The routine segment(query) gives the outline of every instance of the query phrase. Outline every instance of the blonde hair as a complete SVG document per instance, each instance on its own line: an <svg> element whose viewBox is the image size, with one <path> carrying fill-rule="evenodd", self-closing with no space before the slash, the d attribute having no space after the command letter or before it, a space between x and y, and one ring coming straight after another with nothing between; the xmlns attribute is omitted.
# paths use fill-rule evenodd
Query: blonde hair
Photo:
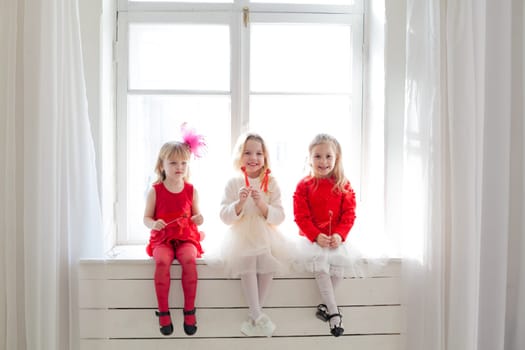
<svg viewBox="0 0 525 350"><path fill-rule="evenodd" d="M338 190L343 193L346 192L345 186L350 182L345 178L342 160L342 152L341 147L339 143L336 138L330 135L326 134L317 134L314 138L310 143L309 148L309 156L311 159L313 148L322 144L327 144L331 146L335 152L335 157L336 157L333 171L332 172L332 176L335 181L333 190ZM313 170L310 171L310 176L314 178Z"/></svg>
<svg viewBox="0 0 525 350"><path fill-rule="evenodd" d="M247 141L252 140L260 143L262 148L264 159L264 164L260 175L259 176L261 180L262 180L266 172L266 170L270 168L270 163L268 150L265 143L263 139L259 134L253 133L247 133L240 136L238 140L234 149L234 159L233 157L234 168L237 170L241 170L241 159L244 152Z"/></svg>
<svg viewBox="0 0 525 350"><path fill-rule="evenodd" d="M165 180L166 176L165 172L162 167L163 165L163 161L170 158L175 157L178 159L188 161L191 155L191 151L187 143L174 141L172 142L167 142L161 147L156 164L155 168L155 172L158 177L155 183L159 183ZM189 177L189 169L188 172L185 176L183 180L188 181Z"/></svg>

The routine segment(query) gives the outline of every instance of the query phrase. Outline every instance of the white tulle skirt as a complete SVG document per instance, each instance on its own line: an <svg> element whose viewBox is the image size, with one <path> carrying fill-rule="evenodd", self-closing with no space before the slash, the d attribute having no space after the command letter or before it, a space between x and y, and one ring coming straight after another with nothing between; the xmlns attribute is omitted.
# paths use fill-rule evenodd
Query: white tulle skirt
<svg viewBox="0 0 525 350"><path fill-rule="evenodd" d="M366 274L366 264L361 253L350 244L345 242L336 248L324 248L302 236L297 243L296 256L294 260L294 269L300 272L324 272L331 275L336 275L340 277L364 277Z"/></svg>
<svg viewBox="0 0 525 350"><path fill-rule="evenodd" d="M235 278L247 273L262 273L260 274L272 273L275 275L285 275L291 271L293 260L293 254L290 254L294 247L276 227L267 223L261 216L255 215L250 215L244 217L233 225L225 232L224 237L218 248L209 250L204 256L207 264L215 268L222 268L227 276Z"/></svg>

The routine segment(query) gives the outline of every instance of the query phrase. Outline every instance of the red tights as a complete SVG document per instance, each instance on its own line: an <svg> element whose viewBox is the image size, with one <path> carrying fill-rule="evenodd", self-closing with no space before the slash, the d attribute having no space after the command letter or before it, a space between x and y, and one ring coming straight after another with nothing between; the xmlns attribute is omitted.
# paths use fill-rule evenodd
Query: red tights
<svg viewBox="0 0 525 350"><path fill-rule="evenodd" d="M168 301L170 285L170 267L175 257L178 260L182 268L181 282L184 295L184 310L188 311L194 309L198 276L196 266L196 258L198 254L196 247L192 243L185 242L172 245L168 244L161 244L154 248L153 255L156 265L154 279L156 293L158 304L158 310L161 312L169 311L169 306ZM196 324L195 315L184 315L184 322L189 325ZM168 325L172 322L170 316L161 316L159 320L160 326Z"/></svg>

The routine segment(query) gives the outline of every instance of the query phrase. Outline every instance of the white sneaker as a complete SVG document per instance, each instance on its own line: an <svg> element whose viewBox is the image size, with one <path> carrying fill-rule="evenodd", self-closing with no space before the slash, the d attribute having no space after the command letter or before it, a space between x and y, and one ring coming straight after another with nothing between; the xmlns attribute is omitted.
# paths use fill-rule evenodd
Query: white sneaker
<svg viewBox="0 0 525 350"><path fill-rule="evenodd" d="M254 323L251 319L248 319L241 324L240 330L244 335L249 336L256 336L259 335L255 333L257 333L256 330Z"/></svg>
<svg viewBox="0 0 525 350"><path fill-rule="evenodd" d="M247 336L260 336L271 337L276 328L275 324L271 321L267 315L263 314L255 321L249 319L243 322L240 329L243 334Z"/></svg>
<svg viewBox="0 0 525 350"><path fill-rule="evenodd" d="M271 337L276 329L276 325L272 322L268 316L264 314L263 314L255 321L255 325L256 333L261 336Z"/></svg>

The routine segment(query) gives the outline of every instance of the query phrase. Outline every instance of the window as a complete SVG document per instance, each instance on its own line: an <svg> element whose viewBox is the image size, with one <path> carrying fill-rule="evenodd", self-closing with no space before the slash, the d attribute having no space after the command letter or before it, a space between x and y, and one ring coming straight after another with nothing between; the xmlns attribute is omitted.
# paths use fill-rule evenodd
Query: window
<svg viewBox="0 0 525 350"><path fill-rule="evenodd" d="M207 245L220 233L219 207L224 185L232 170L231 153L232 147L241 133L250 130L260 133L268 144L272 171L281 185L287 221L283 228L296 231L293 221L292 196L296 183L305 173L308 143L317 132L327 132L337 137L342 144L346 174L359 194L362 154L362 85L363 10L361 0L314 0L206 1L206 5L199 1L132 1L120 0L118 12L117 145L117 244L144 243L150 235L142 222L145 196L155 178L153 170L160 146L166 141L180 139L179 126L186 121L207 137L208 151L203 158L191 161L191 181L199 191L201 208L205 219L203 229L207 234Z"/></svg>

